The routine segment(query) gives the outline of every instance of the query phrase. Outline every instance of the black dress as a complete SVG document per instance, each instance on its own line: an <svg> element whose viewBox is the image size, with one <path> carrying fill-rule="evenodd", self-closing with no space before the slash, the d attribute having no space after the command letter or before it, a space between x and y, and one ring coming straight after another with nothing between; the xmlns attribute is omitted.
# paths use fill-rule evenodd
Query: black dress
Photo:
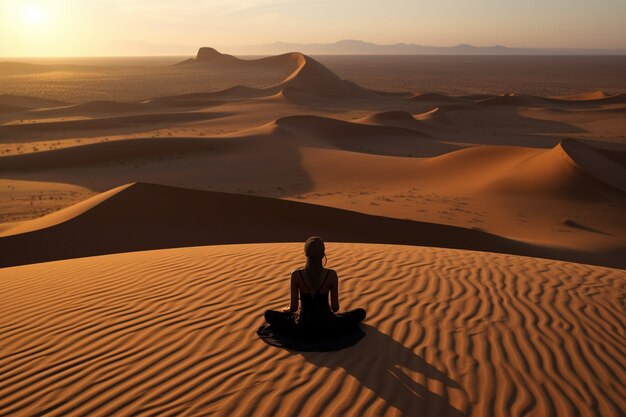
<svg viewBox="0 0 626 417"><path fill-rule="evenodd" d="M269 326L262 326L257 333L267 342L273 345L291 348L298 350L336 350L356 343L364 334L358 325L366 316L366 311L361 308L337 314L332 313L329 304L329 291L318 293L314 293L303 278L301 270L297 270L308 292L307 293L300 291L300 310L296 313L269 310L265 311L265 319ZM328 269L319 288L324 287L329 274Z"/></svg>

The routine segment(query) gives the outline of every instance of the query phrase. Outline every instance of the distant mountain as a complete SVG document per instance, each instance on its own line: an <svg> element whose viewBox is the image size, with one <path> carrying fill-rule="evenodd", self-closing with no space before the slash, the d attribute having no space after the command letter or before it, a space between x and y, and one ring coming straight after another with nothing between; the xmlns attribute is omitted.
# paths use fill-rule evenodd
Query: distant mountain
<svg viewBox="0 0 626 417"><path fill-rule="evenodd" d="M223 47L230 53L237 55L272 55L296 51L311 55L626 55L626 49L595 49L573 48L515 48L498 45L494 46L476 46L465 44L447 47L440 47L401 43L389 45L380 45L359 40L343 40L328 44L306 44L277 42L269 44Z"/></svg>

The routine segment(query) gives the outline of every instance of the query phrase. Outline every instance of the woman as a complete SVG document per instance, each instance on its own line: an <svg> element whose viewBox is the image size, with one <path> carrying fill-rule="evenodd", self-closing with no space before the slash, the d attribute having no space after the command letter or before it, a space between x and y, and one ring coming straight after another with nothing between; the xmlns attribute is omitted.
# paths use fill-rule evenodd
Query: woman
<svg viewBox="0 0 626 417"><path fill-rule="evenodd" d="M291 275L291 297L290 306L281 312L271 310L265 311L265 319L276 332L294 332L303 337L331 337L357 328L359 323L365 319L366 313L364 309L358 309L338 314L334 314L339 310L338 283L338 276L334 270L324 268L322 262L325 257L325 245L320 237L315 236L309 238L305 243L304 250L306 261L305 267L293 271Z"/></svg>

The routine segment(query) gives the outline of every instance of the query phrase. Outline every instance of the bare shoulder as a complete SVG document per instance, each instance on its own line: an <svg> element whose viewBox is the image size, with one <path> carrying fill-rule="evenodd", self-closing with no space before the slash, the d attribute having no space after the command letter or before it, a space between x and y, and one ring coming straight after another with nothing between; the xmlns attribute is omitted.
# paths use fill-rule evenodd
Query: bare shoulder
<svg viewBox="0 0 626 417"><path fill-rule="evenodd" d="M336 280L338 279L338 275L336 271L334 269L326 268L328 272L328 278L331 280Z"/></svg>
<svg viewBox="0 0 626 417"><path fill-rule="evenodd" d="M301 273L301 270L299 269L294 269L291 273L291 279L293 280L297 280L299 277Z"/></svg>

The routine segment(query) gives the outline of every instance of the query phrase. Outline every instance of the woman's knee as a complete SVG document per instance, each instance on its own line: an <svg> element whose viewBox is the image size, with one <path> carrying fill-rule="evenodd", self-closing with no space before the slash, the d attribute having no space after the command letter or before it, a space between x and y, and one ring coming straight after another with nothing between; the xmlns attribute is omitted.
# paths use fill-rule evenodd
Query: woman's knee
<svg viewBox="0 0 626 417"><path fill-rule="evenodd" d="M276 317L276 313L278 312L271 310L266 310L264 314L265 321L269 323Z"/></svg>
<svg viewBox="0 0 626 417"><path fill-rule="evenodd" d="M348 319L353 322L360 322L366 319L366 312L363 308L358 308L344 313L340 313L338 316L347 318Z"/></svg>

